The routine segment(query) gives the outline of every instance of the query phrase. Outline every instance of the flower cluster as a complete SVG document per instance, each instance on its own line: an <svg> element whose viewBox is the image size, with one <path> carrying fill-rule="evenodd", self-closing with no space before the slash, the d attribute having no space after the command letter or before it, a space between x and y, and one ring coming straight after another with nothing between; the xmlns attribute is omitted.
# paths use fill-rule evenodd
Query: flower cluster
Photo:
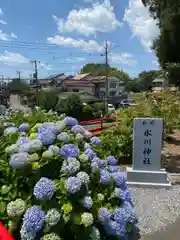
<svg viewBox="0 0 180 240"><path fill-rule="evenodd" d="M97 153L96 149L103 146L99 137L92 137L92 134L79 125L77 120L71 117L64 117L57 121L32 124L25 120L20 126L10 125L5 125L4 135L11 140L15 139L12 145L5 148L6 160L9 155L9 164L12 169L8 172L15 178L12 184L13 193L8 196L11 200L7 205L6 211L9 229L14 229L17 233L17 227L22 240L33 240L37 239L48 240L67 240L73 237L92 240L109 239L127 239L128 233L137 222L137 217L134 211L133 202L126 181L126 175L119 170L118 161L114 156L107 156L102 159ZM49 118L54 117L49 111ZM19 195L24 199L18 199ZM17 191L17 198L14 197Z"/></svg>

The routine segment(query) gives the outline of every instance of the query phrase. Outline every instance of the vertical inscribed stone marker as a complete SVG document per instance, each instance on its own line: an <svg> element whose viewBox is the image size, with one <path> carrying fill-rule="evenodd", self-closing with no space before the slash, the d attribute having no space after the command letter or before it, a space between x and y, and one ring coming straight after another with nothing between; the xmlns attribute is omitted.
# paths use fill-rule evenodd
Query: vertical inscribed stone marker
<svg viewBox="0 0 180 240"><path fill-rule="evenodd" d="M129 185L136 185L154 187L168 187L172 185L169 183L166 171L162 169L161 162L161 157L163 129L163 119L159 118L134 118L133 137L133 164L132 168L127 168L127 180Z"/></svg>

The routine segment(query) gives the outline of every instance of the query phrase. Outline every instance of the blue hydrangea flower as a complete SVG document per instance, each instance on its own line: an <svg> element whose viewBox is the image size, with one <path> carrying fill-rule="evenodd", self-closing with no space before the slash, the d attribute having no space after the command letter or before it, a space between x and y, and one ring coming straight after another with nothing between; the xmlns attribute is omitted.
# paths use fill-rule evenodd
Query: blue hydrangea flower
<svg viewBox="0 0 180 240"><path fill-rule="evenodd" d="M60 151L60 155L66 159L66 158L71 157L75 158L80 154L80 150L79 149L76 145L72 144L65 144L65 145L61 147Z"/></svg>
<svg viewBox="0 0 180 240"><path fill-rule="evenodd" d="M64 119L64 123L65 125L73 127L74 126L78 124L78 123L77 119L70 117L65 117Z"/></svg>
<svg viewBox="0 0 180 240"><path fill-rule="evenodd" d="M115 157L110 155L110 156L107 157L107 162L108 160L109 165L114 166L116 166L118 162L118 161Z"/></svg>
<svg viewBox="0 0 180 240"><path fill-rule="evenodd" d="M83 134L85 130L81 125L76 125L72 127L71 130L74 134L79 134L77 133Z"/></svg>
<svg viewBox="0 0 180 240"><path fill-rule="evenodd" d="M100 208L98 213L98 217L99 221L103 224L107 221L109 221L111 217L111 214L107 208Z"/></svg>
<svg viewBox="0 0 180 240"><path fill-rule="evenodd" d="M123 190L119 188L115 188L114 191L114 196L119 199L124 201L125 199L124 191Z"/></svg>
<svg viewBox="0 0 180 240"><path fill-rule="evenodd" d="M127 219L128 223L134 224L137 224L138 222L138 218L133 207L131 203L124 201L122 207L123 208L125 209L128 214L128 221Z"/></svg>
<svg viewBox="0 0 180 240"><path fill-rule="evenodd" d="M11 127L15 126L15 124L11 122L6 122L2 124L6 127Z"/></svg>
<svg viewBox="0 0 180 240"><path fill-rule="evenodd" d="M108 166L108 171L112 173L117 172L121 171L120 170L119 166Z"/></svg>
<svg viewBox="0 0 180 240"><path fill-rule="evenodd" d="M84 150L88 149L86 148L91 148L90 144L86 142L84 144Z"/></svg>
<svg viewBox="0 0 180 240"><path fill-rule="evenodd" d="M65 182L65 187L68 193L70 194L74 194L78 192L79 191L80 191L82 185L80 180L78 179L80 178L74 177L69 177Z"/></svg>
<svg viewBox="0 0 180 240"><path fill-rule="evenodd" d="M132 199L129 189L128 191L128 187L125 191L124 189L124 200L132 204Z"/></svg>
<svg viewBox="0 0 180 240"><path fill-rule="evenodd" d="M26 137L26 136L22 136L17 140L16 145L19 146L23 144L29 143L30 142L29 138Z"/></svg>
<svg viewBox="0 0 180 240"><path fill-rule="evenodd" d="M114 172L116 173L112 173L111 175L117 187L120 187L122 190L126 184L126 180L125 175L123 172Z"/></svg>
<svg viewBox="0 0 180 240"><path fill-rule="evenodd" d="M52 145L54 143L55 139L55 135L51 132L45 131L47 132L40 133L37 135L37 139L41 141L43 145L46 145L44 146L48 145Z"/></svg>
<svg viewBox="0 0 180 240"><path fill-rule="evenodd" d="M90 180L90 178L88 174L87 173L82 171L83 172L79 172L77 175L77 178L80 180L81 184L85 184L85 185L89 184Z"/></svg>
<svg viewBox="0 0 180 240"><path fill-rule="evenodd" d="M120 239L125 236L127 232L126 229L126 223L123 222L120 224L115 221L109 220L111 221L106 222L105 226L104 227L105 230L107 235L109 236L120 237Z"/></svg>
<svg viewBox="0 0 180 240"><path fill-rule="evenodd" d="M93 173L96 173L100 171L100 169L98 163L94 161L94 162L91 163L91 169Z"/></svg>
<svg viewBox="0 0 180 240"><path fill-rule="evenodd" d="M107 162L108 161L104 160L99 159L98 161L98 165L101 167L106 167L107 166Z"/></svg>
<svg viewBox="0 0 180 240"><path fill-rule="evenodd" d="M30 129L30 125L27 123L22 123L19 127L19 131L22 132L26 132Z"/></svg>
<svg viewBox="0 0 180 240"><path fill-rule="evenodd" d="M63 143L68 143L69 141L69 137L67 133L65 132L61 132L61 133L57 135L57 139L60 141L65 142Z"/></svg>
<svg viewBox="0 0 180 240"><path fill-rule="evenodd" d="M111 176L109 172L106 170L101 170L100 173L100 183L102 183L104 185L108 185L109 184L111 180Z"/></svg>
<svg viewBox="0 0 180 240"><path fill-rule="evenodd" d="M136 217L133 211L133 210L132 206L131 208L126 208L128 207L124 208L123 207L116 209L113 214L113 217L114 221L115 221L120 224L123 223L127 223L134 220Z"/></svg>
<svg viewBox="0 0 180 240"><path fill-rule="evenodd" d="M64 160L61 168L61 172L67 175L72 175L78 172L80 168L80 163L76 158L72 158L70 157L66 160Z"/></svg>
<svg viewBox="0 0 180 240"><path fill-rule="evenodd" d="M39 232L43 228L45 219L45 214L42 210L40 206L36 206L36 205L27 210L27 211L24 216L23 221L23 225L25 228L27 232L31 232L35 233Z"/></svg>
<svg viewBox="0 0 180 240"><path fill-rule="evenodd" d="M96 153L90 148L88 148L85 150L85 154L89 160L92 160L95 156L96 158Z"/></svg>
<svg viewBox="0 0 180 240"><path fill-rule="evenodd" d="M82 205L87 209L91 209L93 204L93 201L91 197L89 196L85 196L81 201Z"/></svg>
<svg viewBox="0 0 180 240"><path fill-rule="evenodd" d="M6 135L13 134L18 132L18 128L16 127L9 127L4 130L4 135Z"/></svg>
<svg viewBox="0 0 180 240"><path fill-rule="evenodd" d="M21 240L35 240L36 238L36 232L28 232L23 224L20 231Z"/></svg>
<svg viewBox="0 0 180 240"><path fill-rule="evenodd" d="M28 153L22 152L23 153L18 153L11 155L10 161L10 165L11 167L16 169L20 169L29 165L30 164L30 160L29 155Z"/></svg>
<svg viewBox="0 0 180 240"><path fill-rule="evenodd" d="M101 142L100 138L99 138L95 136L91 138L91 143L96 145L100 145L101 143Z"/></svg>
<svg viewBox="0 0 180 240"><path fill-rule="evenodd" d="M36 183L36 184L34 188L34 192L33 193L36 198L40 200L51 200L55 192L55 185L53 181L47 178L43 177Z"/></svg>
<svg viewBox="0 0 180 240"><path fill-rule="evenodd" d="M60 148L59 147L55 145L51 145L50 147L49 145L49 149L48 147L49 151L53 152L53 154L58 155L60 152Z"/></svg>

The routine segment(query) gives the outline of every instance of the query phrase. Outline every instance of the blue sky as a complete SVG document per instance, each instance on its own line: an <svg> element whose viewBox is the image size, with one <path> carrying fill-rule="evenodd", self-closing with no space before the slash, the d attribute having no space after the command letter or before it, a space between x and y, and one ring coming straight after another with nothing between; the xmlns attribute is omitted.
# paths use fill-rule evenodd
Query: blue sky
<svg viewBox="0 0 180 240"><path fill-rule="evenodd" d="M40 61L39 67L39 77L48 76L55 73L76 74L85 63L93 62L104 63L105 59L103 55L104 51L104 44L107 39L108 47L109 51L108 58L111 65L129 73L130 76L137 76L139 72L146 70L159 69L156 58L150 49L153 39L158 36L159 31L154 20L149 17L148 10L142 5L141 0L70 0L63 1L59 0L15 0L1 0L0 5L0 75L7 77L17 76L16 71L21 71L22 77L29 77L33 70L33 66L30 62L35 59Z"/></svg>

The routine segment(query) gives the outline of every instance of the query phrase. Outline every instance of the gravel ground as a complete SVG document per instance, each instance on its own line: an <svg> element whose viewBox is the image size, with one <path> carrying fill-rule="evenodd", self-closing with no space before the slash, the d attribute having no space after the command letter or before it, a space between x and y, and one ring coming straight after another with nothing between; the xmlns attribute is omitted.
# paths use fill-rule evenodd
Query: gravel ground
<svg viewBox="0 0 180 240"><path fill-rule="evenodd" d="M175 223L176 219L180 216L180 187L179 185L175 185L173 186L169 190L167 189L152 189L134 188L130 188L131 193L133 198L134 206L135 204L135 209L139 218L139 224L140 234L143 235L153 233L157 231L161 230L168 226L170 224Z"/></svg>

